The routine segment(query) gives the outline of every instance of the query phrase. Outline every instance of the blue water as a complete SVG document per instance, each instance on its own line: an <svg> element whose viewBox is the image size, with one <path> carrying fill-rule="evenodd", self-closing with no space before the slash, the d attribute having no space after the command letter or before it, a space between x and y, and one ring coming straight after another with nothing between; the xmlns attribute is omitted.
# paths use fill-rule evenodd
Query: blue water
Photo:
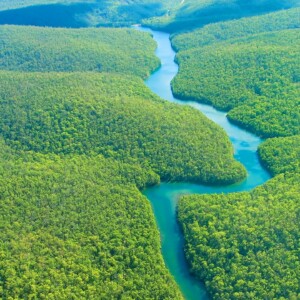
<svg viewBox="0 0 300 300"><path fill-rule="evenodd" d="M157 43L156 55L161 59L161 67L158 71L151 75L145 83L152 91L164 99L178 104L191 106L200 111L213 121L222 127L227 133L234 147L235 153L235 159L242 163L246 167L248 174L246 180L239 184L219 187L212 187L188 183L163 183L158 186L149 188L143 192L151 202L154 212L157 224L161 234L162 252L166 264L186 299L191 300L200 300L208 299L205 287L201 282L191 275L184 254L184 242L182 233L176 218L176 208L180 196L188 194L201 194L224 193L244 191L250 190L257 186L262 184L268 180L270 176L260 163L257 154L257 147L262 141L260 138L230 123L226 117L226 113L218 111L209 105L205 105L190 101L182 101L173 97L170 83L178 71L178 65L174 62L175 54L171 46L169 38L169 34L139 27L139 30L150 32Z"/></svg>

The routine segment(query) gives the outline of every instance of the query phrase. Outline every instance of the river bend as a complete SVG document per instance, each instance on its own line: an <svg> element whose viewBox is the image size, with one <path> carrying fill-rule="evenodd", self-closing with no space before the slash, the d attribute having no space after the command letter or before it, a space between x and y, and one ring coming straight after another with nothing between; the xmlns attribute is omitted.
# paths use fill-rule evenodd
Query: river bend
<svg viewBox="0 0 300 300"><path fill-rule="evenodd" d="M156 55L161 61L161 67L146 80L146 85L155 93L164 99L178 104L191 106L200 111L226 131L234 147L235 159L242 163L246 167L248 175L245 181L239 184L219 187L212 187L188 183L162 183L158 186L152 187L145 190L144 193L151 202L161 237L162 251L165 263L171 273L176 281L182 293L187 300L203 300L208 299L205 287L191 275L185 258L183 249L184 245L183 235L176 218L176 209L178 200L182 195L191 194L207 194L237 192L250 190L257 186L262 184L268 180L270 176L260 163L257 154L257 149L262 140L258 137L230 123L226 117L226 113L218 111L211 106L202 104L192 101L183 101L175 98L172 93L171 88L171 81L178 72L178 65L173 61L176 54L171 46L169 33L154 31L147 28L138 27L139 30L150 32L157 43Z"/></svg>

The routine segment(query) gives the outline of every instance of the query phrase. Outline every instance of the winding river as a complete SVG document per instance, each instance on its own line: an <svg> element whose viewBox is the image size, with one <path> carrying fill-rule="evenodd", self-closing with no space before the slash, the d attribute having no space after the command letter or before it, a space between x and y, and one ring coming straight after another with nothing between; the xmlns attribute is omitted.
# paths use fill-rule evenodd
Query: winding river
<svg viewBox="0 0 300 300"><path fill-rule="evenodd" d="M151 33L158 46L156 52L161 61L161 68L151 75L145 83L151 90L165 100L183 105L189 105L200 111L210 119L224 128L233 144L235 151L235 158L245 166L248 172L248 176L246 180L240 184L223 187L212 187L186 183L164 183L146 190L144 192L152 204L157 224L161 234L162 252L166 265L176 281L182 293L187 300L203 300L208 298L204 285L197 280L190 274L183 250L184 243L183 236L176 219L176 208L179 197L184 194L196 194L225 193L243 191L249 190L265 182L270 176L262 167L259 162L256 151L258 146L263 140L229 123L226 117L226 113L217 111L212 106L204 105L191 101L182 101L173 97L170 85L171 81L178 71L178 66L174 61L175 53L170 45L169 34L161 32L153 31L147 28L137 27L137 29ZM0 13L2 23L9 24L68 27L83 27L87 26L82 19L78 18L78 14L91 9L87 4L74 4L74 6L68 6L67 12L64 6L59 5L39 6L19 9ZM56 13L49 14L49 9Z"/></svg>
<svg viewBox="0 0 300 300"><path fill-rule="evenodd" d="M203 194L224 193L246 191L262 184L271 177L260 164L257 154L257 147L262 141L260 138L230 123L226 117L226 113L218 111L209 105L204 105L191 101L182 101L173 97L170 84L172 79L178 72L178 65L174 62L175 54L170 43L170 35L166 33L151 30L147 28L138 27L139 30L150 32L157 43L157 47L156 54L161 61L161 68L154 73L147 79L145 83L151 90L162 98L168 101L184 105L189 105L200 111L213 121L222 127L227 133L234 147L235 153L235 158L245 166L249 175L246 180L239 184L222 187L212 187L187 183L163 183L157 186L146 189L144 193L151 202L161 237L162 248L162 252L166 265L175 279L182 293L187 300L202 300L209 299L204 286L190 274L183 250L184 242L182 233L176 218L176 208L179 197L184 194Z"/></svg>

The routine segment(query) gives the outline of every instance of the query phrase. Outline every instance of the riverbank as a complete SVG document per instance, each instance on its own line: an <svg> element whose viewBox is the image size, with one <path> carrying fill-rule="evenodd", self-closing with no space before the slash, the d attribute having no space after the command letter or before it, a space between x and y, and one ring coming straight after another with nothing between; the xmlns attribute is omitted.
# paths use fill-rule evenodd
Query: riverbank
<svg viewBox="0 0 300 300"><path fill-rule="evenodd" d="M201 104L191 101L182 101L173 96L171 88L171 81L178 72L178 66L174 60L176 54L171 46L168 33L153 31L147 28L137 27L137 29L150 32L157 44L156 55L161 61L161 67L148 78L145 83L151 90L162 98L171 102L183 105L188 105L200 111L226 131L234 147L235 155L235 159L242 163L246 167L248 175L246 180L241 183L222 187L218 186L213 187L188 183L163 183L157 186L146 189L144 193L151 203L155 216L158 227L160 231L162 247L162 252L166 265L175 279L183 294L186 299L190 300L209 299L204 286L190 274L183 250L184 242L183 235L177 221L176 209L178 200L182 195L195 194L204 194L227 193L252 190L255 187L264 183L270 178L269 174L260 163L257 153L257 149L263 140L251 133L236 126L228 121L225 112L221 112L208 105Z"/></svg>

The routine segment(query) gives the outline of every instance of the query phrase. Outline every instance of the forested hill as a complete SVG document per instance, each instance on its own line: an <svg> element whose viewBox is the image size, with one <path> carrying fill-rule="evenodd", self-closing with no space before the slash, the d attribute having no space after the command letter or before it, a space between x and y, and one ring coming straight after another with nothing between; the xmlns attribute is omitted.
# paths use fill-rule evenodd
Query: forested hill
<svg viewBox="0 0 300 300"><path fill-rule="evenodd" d="M34 71L56 71L60 72L71 71L81 71L110 72L132 74L145 78L159 66L159 61L153 52L157 46L149 34L129 29L67 29L31 27L21 26L0 26L0 69L7 70Z"/></svg>
<svg viewBox="0 0 300 300"><path fill-rule="evenodd" d="M111 157L123 161L133 161L146 167L150 167L165 180L188 181L194 181L214 184L219 183L229 183L238 181L245 177L245 169L233 159L233 148L228 138L223 130L199 112L187 107L183 107L163 101L148 90L141 79L131 76L88 73L29 73L1 72L0 106L1 110L0 127L0 133L5 139L6 143L19 150L29 150L45 153L70 154L87 154L100 153L107 157Z"/></svg>
<svg viewBox="0 0 300 300"><path fill-rule="evenodd" d="M287 9L300 6L299 0L247 0L249 1L241 0L205 0L207 1L199 0L186 0L179 3L175 2L174 4L164 16L160 17L155 17L143 20L144 24L153 28L174 33L178 32L182 32L202 27L208 24L215 23L252 16L264 14L278 10Z"/></svg>
<svg viewBox="0 0 300 300"><path fill-rule="evenodd" d="M174 35L172 38L172 46L178 51L188 50L189 49L212 44L233 39L250 36L256 34L277 31L282 30L299 28L300 26L299 16L300 12L300 8L295 8L286 10L278 12L249 18L245 18L238 20L210 24L200 29L183 34Z"/></svg>
<svg viewBox="0 0 300 300"><path fill-rule="evenodd" d="M252 131L264 137L285 136L299 134L300 105L299 82L299 63L300 59L298 23L295 16L300 13L298 8L284 12L260 17L260 22L256 22L257 17L228 23L226 26L208 26L202 30L198 30L190 34L174 37L173 42L178 49L185 49L176 56L180 67L179 73L172 82L173 91L179 98L195 100L206 103L210 103L220 109L230 110L228 116L231 121ZM208 36L223 37L219 39L215 38L207 45ZM186 45L182 46L182 38L186 38ZM238 34L230 34L231 30ZM244 25L249 23L249 29ZM250 23L256 24L251 27ZM237 32L236 28L241 28Z"/></svg>
<svg viewBox="0 0 300 300"><path fill-rule="evenodd" d="M300 204L299 173L280 174L263 186L256 189L250 193L238 193L226 195L199 195L183 197L180 201L179 208L179 219L184 231L186 242L186 253L192 270L200 279L204 281L213 299L227 300L248 299L298 299L300 270L299 257L299 210Z"/></svg>
<svg viewBox="0 0 300 300"><path fill-rule="evenodd" d="M160 253L159 235L150 204L138 190L150 185L158 184L161 178L167 180L189 180L210 183L227 183L241 180L245 175L245 169L233 159L233 149L225 132L194 109L165 102L150 92L138 77L104 73L36 73L0 71L0 108L1 115L0 128L0 229L0 298L5 299L31 298L44 299L126 299L182 299L181 294L165 266Z"/></svg>
<svg viewBox="0 0 300 300"><path fill-rule="evenodd" d="M179 201L178 217L184 232L186 243L185 251L193 273L204 282L212 299L299 299L299 214L300 200L299 179L300 145L299 141L300 125L299 63L300 59L299 44L299 8L286 11L255 17L209 25L201 29L185 34L174 36L172 40L174 46L179 52L177 58L180 68L179 74L172 83L173 90L179 97L212 104L217 107L229 111L228 116L230 120L264 137L277 137L268 139L259 147L258 153L262 163L275 177L262 186L248 192L225 195L205 195L185 196Z"/></svg>
<svg viewBox="0 0 300 300"><path fill-rule="evenodd" d="M276 176L264 185L255 189L249 193L240 193L225 195L210 195L188 196L181 198L179 206L179 219L184 231L186 240L186 254L191 266L192 271L205 283L213 299L298 299L300 270L299 259L300 238L299 233L299 223L300 191L299 187L300 165L300 136L292 136L269 139L259 147L259 154L263 164Z"/></svg>
<svg viewBox="0 0 300 300"><path fill-rule="evenodd" d="M182 299L176 284L166 269L160 253L160 241L150 204L137 188L158 182L158 176L136 165L117 162L100 156L89 157L81 155L74 155L67 157L60 157L53 154L43 155L31 152L13 151L0 139L0 252L0 299L51 299L55 300L76 299L149 299L153 297L164 299Z"/></svg>
<svg viewBox="0 0 300 300"><path fill-rule="evenodd" d="M86 27L93 26L97 27L102 26L113 26L120 27L140 23L143 19L156 16L161 16L167 13L170 7L174 5L174 1L170 0L132 0L128 1L124 0L111 0L107 1L89 0L0 0L0 24L30 25L58 27ZM179 4L181 0L174 0Z"/></svg>

